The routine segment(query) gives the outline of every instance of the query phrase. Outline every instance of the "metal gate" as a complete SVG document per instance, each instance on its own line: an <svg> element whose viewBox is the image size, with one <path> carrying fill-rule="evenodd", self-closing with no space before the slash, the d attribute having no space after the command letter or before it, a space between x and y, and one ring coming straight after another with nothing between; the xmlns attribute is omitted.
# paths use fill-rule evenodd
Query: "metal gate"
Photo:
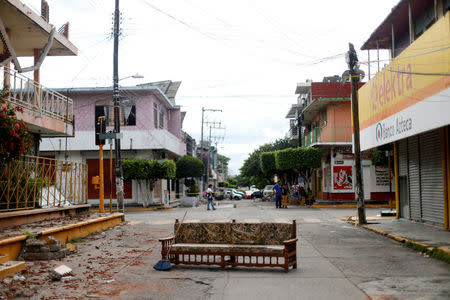
<svg viewBox="0 0 450 300"><path fill-rule="evenodd" d="M440 130L435 130L421 135L420 138L420 168L422 208L422 221L443 226L444 222L444 210L443 187L442 162L441 157L441 145Z"/></svg>
<svg viewBox="0 0 450 300"><path fill-rule="evenodd" d="M409 202L408 173L408 164L407 147L407 143L406 139L398 141L398 156L399 178L399 193L400 217L409 219Z"/></svg>
<svg viewBox="0 0 450 300"><path fill-rule="evenodd" d="M421 164L419 154L420 156L419 145L420 141L419 136L414 136L407 139L408 147L408 167L409 189L409 205L410 219L417 221L422 221L422 214L421 191L421 179L420 168Z"/></svg>

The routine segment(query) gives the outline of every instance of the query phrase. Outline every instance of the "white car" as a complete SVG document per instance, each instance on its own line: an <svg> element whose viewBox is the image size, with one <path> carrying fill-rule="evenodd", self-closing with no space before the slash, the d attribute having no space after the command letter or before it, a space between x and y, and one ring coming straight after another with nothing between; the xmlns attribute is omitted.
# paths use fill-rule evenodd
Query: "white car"
<svg viewBox="0 0 450 300"><path fill-rule="evenodd" d="M264 188L263 193L263 197L269 197L273 195L273 186L275 185L266 185Z"/></svg>
<svg viewBox="0 0 450 300"><path fill-rule="evenodd" d="M227 198L228 196L230 200L241 200L243 197L242 193L237 192L234 190L230 190L232 191L227 191L226 196Z"/></svg>

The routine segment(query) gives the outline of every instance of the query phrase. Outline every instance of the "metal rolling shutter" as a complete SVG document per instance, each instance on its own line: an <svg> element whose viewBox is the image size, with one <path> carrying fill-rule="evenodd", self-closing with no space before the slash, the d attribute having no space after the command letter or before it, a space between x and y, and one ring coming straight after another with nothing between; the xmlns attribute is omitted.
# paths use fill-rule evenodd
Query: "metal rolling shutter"
<svg viewBox="0 0 450 300"><path fill-rule="evenodd" d="M422 221L421 200L421 188L420 183L421 181L419 169L420 170L419 144L419 136L414 136L408 139L408 152L409 190L409 203L410 219L418 221Z"/></svg>
<svg viewBox="0 0 450 300"><path fill-rule="evenodd" d="M402 140L398 141L398 162L399 172L399 176L407 176L408 174L408 170L407 151L407 143L405 138L404 140Z"/></svg>
<svg viewBox="0 0 450 300"><path fill-rule="evenodd" d="M422 221L443 226L444 221L443 192L443 181L442 170L440 133L439 129L420 135L420 166L421 186L422 208Z"/></svg>

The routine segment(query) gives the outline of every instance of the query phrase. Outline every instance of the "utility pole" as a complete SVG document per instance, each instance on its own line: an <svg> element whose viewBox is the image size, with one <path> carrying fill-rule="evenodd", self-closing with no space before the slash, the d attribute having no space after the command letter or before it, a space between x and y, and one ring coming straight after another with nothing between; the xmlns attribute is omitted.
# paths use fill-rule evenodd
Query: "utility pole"
<svg viewBox="0 0 450 300"><path fill-rule="evenodd" d="M103 149L104 139L99 145L99 213L103 213L104 211L104 182L103 153ZM105 121L105 116L102 116L98 118L98 120L100 124L100 133L104 133L104 127L102 127L107 125L103 122Z"/></svg>
<svg viewBox="0 0 450 300"><path fill-rule="evenodd" d="M122 173L120 137L119 135L120 131L120 104L118 78L118 57L120 21L119 0L115 0L114 23L114 42L113 65L113 90L114 112L114 121L115 143L115 166L116 188L116 192L118 211L120 206L122 211L124 213L124 205L123 182Z"/></svg>
<svg viewBox="0 0 450 300"><path fill-rule="evenodd" d="M357 85L359 78L356 71L359 66L357 55L353 44L349 43L349 50L346 55L346 61L349 67L350 78L351 82L351 95L352 113L353 121L354 143L355 167L355 195L357 204L357 208L358 224L365 224L367 223L366 219L364 197L364 193L363 190L361 168L360 133L358 104L358 100Z"/></svg>
<svg viewBox="0 0 450 300"><path fill-rule="evenodd" d="M222 110L218 109L207 109L203 107L202 108L201 130L201 134L200 147L201 151L200 152L200 156L203 161L203 152L204 154L203 146L203 142L204 133L203 135L204 124L208 123L212 123L210 122L205 122L205 120L204 115L205 111L218 112L222 112ZM207 152L208 155L207 160L207 164L205 167L204 171L205 173L203 177L203 185L202 190L206 190L206 185L209 180L209 148Z"/></svg>
<svg viewBox="0 0 450 300"><path fill-rule="evenodd" d="M223 129L223 127L221 127L221 122L207 122L204 124L209 124L209 146L207 154L208 155L207 164L207 182L209 185L209 178L211 171L210 172L211 161L210 163L211 155L212 136L212 129ZM218 127L215 126L218 125Z"/></svg>

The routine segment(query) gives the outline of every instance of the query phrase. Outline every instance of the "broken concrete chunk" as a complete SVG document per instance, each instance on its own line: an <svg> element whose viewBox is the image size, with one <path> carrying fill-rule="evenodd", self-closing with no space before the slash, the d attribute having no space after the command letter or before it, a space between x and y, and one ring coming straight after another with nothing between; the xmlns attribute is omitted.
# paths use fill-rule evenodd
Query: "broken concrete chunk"
<svg viewBox="0 0 450 300"><path fill-rule="evenodd" d="M61 265L55 268L50 271L50 274L53 280L60 280L63 276L67 276L71 274L72 270L72 269L65 265Z"/></svg>

